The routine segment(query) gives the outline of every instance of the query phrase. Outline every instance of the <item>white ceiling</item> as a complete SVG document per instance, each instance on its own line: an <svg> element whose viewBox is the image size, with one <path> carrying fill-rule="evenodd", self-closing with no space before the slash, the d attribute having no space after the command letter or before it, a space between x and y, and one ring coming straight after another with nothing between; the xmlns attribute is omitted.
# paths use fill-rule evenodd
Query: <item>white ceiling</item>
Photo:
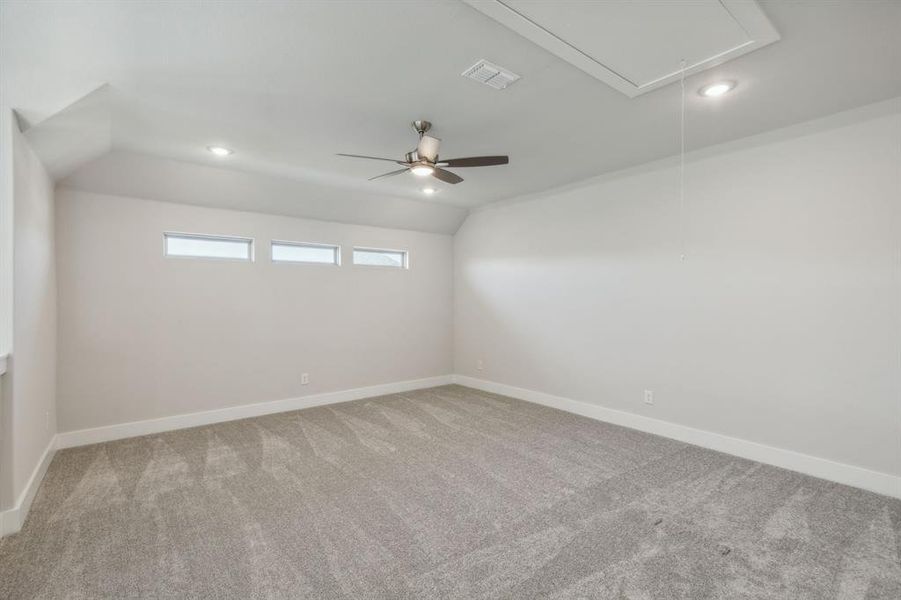
<svg viewBox="0 0 901 600"><path fill-rule="evenodd" d="M365 178L391 169L391 164L337 157L342 152L400 158L416 141L408 122L416 117L433 120L443 157L506 153L512 162L509 166L457 170L467 181L454 187L437 182L441 192L422 204L433 207L446 203L463 209L538 191L677 153L678 147L679 85L670 85L631 99L522 37L460 1L186 2L1 2L2 104L16 108L27 123L36 124L105 82L110 85L111 148L130 161L172 159L294 181L294 197L333 188L376 203L402 199L422 201L422 181L409 174L371 183ZM688 79L687 133L690 150L901 95L901 2L894 0L760 2L782 40ZM482 57L521 74L523 78L500 92L459 76L461 72ZM724 77L740 82L734 92L714 102L693 93L703 84ZM235 148L234 156L216 160L204 148L215 143ZM290 194L269 211L290 214Z"/></svg>

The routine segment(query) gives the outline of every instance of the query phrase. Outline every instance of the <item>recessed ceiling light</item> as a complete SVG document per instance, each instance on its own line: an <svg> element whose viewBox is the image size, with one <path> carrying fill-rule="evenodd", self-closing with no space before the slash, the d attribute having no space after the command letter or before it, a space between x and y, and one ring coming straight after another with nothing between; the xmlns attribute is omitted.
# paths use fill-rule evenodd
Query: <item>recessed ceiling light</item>
<svg viewBox="0 0 901 600"><path fill-rule="evenodd" d="M737 84L733 81L723 81L710 84L699 89L699 94L704 97L712 98L721 96L732 90Z"/></svg>
<svg viewBox="0 0 901 600"><path fill-rule="evenodd" d="M207 148L209 152L210 152L216 156L220 157L224 157L233 154L233 150L222 146L208 146Z"/></svg>
<svg viewBox="0 0 901 600"><path fill-rule="evenodd" d="M422 192L427 195L432 195L436 193L438 191L434 188L430 187L426 187L422 189Z"/></svg>
<svg viewBox="0 0 901 600"><path fill-rule="evenodd" d="M419 164L412 167L411 171L414 175L421 176L427 176L432 174L434 170L432 166L424 164Z"/></svg>

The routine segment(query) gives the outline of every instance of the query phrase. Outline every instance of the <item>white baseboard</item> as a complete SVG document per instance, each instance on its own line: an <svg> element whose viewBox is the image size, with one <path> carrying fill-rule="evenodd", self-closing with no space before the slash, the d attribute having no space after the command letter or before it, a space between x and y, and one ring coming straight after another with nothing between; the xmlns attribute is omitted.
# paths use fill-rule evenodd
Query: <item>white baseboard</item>
<svg viewBox="0 0 901 600"><path fill-rule="evenodd" d="M19 532L25 521L35 496L57 448L57 439L55 435L49 442L25 487L17 500L15 506L7 510L0 512L0 537Z"/></svg>
<svg viewBox="0 0 901 600"><path fill-rule="evenodd" d="M662 436L740 457L901 499L901 477L736 438L584 402L508 385L461 375L454 375L454 383L543 405L618 425Z"/></svg>
<svg viewBox="0 0 901 600"><path fill-rule="evenodd" d="M453 379L452 375L434 377L377 385L299 397L159 418L59 433L58 437L58 448L67 448L151 434L258 416L301 409L383 395L451 384Z"/></svg>

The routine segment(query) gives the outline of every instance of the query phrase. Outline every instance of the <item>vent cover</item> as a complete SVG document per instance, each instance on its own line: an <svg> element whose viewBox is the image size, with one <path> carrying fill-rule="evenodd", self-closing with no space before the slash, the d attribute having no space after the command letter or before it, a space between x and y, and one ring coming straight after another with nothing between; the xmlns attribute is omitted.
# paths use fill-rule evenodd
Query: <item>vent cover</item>
<svg viewBox="0 0 901 600"><path fill-rule="evenodd" d="M462 76L467 77L496 89L501 90L518 80L520 76L508 70L487 61L483 59L478 61L477 63L463 72Z"/></svg>

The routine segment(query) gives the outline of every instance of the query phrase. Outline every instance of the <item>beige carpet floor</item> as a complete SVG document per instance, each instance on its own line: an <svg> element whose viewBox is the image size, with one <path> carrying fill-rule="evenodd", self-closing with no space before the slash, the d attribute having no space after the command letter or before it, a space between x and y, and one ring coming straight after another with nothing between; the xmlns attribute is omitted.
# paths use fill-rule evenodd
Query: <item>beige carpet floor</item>
<svg viewBox="0 0 901 600"><path fill-rule="evenodd" d="M0 541L0 598L160 598L392 598L807 599L901 599L901 501L511 399L454 385L60 451L52 462L22 532Z"/></svg>

